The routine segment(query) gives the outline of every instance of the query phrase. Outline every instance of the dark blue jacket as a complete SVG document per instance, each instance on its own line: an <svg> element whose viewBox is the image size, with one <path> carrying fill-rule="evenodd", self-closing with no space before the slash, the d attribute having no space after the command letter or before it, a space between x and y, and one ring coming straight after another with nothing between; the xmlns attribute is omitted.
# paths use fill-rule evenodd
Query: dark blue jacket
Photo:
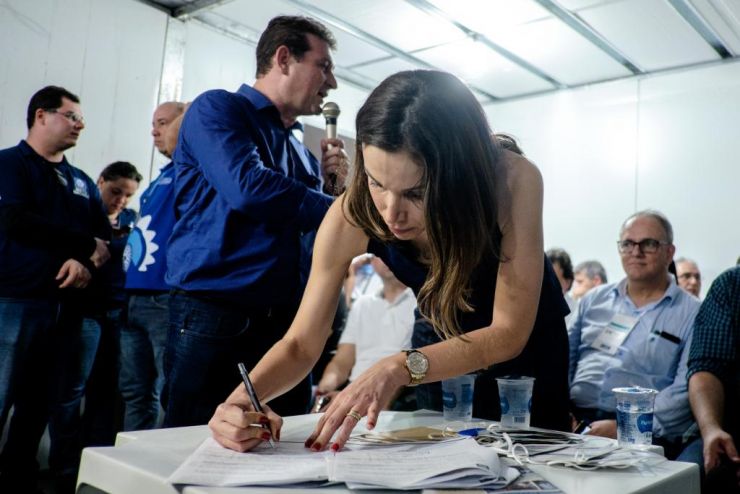
<svg viewBox="0 0 740 494"><path fill-rule="evenodd" d="M95 249L95 237L110 239L110 226L96 185L83 171L69 164L65 158L59 163L52 163L39 156L24 140L16 146L0 151L0 253L0 297L21 298L56 297L60 295L55 277L64 262L72 257L95 272L89 259Z"/></svg>

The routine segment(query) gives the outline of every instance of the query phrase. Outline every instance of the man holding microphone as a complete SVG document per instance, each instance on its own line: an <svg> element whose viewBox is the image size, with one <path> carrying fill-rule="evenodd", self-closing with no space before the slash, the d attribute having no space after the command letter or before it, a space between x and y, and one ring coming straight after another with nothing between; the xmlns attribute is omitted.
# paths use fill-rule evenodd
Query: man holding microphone
<svg viewBox="0 0 740 494"><path fill-rule="evenodd" d="M174 156L176 222L168 247L166 282L174 288L170 301L170 324L165 363L166 384L163 393L166 426L182 426L206 423L221 400L240 380L236 364L242 360L250 369L272 345L282 337L292 321L302 295L313 236L335 195L341 192L347 172L348 160L340 139L323 139L320 163L295 135L303 129L296 119L301 115L318 114L328 92L336 87L330 50L336 46L333 36L323 25L309 18L283 16L272 19L257 44L257 79L253 87L243 84L235 94L221 90L207 91L195 99L185 116ZM284 415L306 413L311 394L308 380L270 405Z"/></svg>

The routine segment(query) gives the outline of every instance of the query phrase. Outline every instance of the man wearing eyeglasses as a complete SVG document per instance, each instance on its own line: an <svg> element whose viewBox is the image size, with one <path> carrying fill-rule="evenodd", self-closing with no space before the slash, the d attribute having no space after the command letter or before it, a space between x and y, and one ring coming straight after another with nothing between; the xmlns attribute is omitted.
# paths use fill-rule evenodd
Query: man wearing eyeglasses
<svg viewBox="0 0 740 494"><path fill-rule="evenodd" d="M0 286L0 431L12 405L14 410L5 447L0 458L0 492L35 492L35 479L38 466L35 459L40 438L46 426L49 401L50 377L57 372L53 367L53 338L60 337L67 306L91 280L91 274L109 258L105 239L109 238L110 227L95 183L82 171L67 162L63 152L74 146L85 126L77 96L60 87L48 86L35 93L29 104L27 114L28 137L16 146L0 151Z"/></svg>
<svg viewBox="0 0 740 494"><path fill-rule="evenodd" d="M676 275L679 286L693 295L699 298L701 290L701 274L697 264L693 260L682 257L675 261L676 267Z"/></svg>
<svg viewBox="0 0 740 494"><path fill-rule="evenodd" d="M619 282L595 287L582 298L576 315L570 327L570 366L572 411L577 421L590 424L590 434L616 438L615 399L611 390L616 387L639 386L658 390L653 423L653 442L663 446L667 457L674 460L683 449L683 436L694 422L689 407L686 375L693 321L699 307L698 300L680 288L668 270L675 251L671 224L663 214L651 209L632 214L622 225L617 248L626 277Z"/></svg>

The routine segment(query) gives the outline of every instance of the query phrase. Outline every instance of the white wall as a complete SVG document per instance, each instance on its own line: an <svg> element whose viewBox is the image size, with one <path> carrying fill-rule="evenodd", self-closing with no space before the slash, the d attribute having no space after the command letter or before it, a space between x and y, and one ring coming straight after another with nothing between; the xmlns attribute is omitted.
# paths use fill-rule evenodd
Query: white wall
<svg viewBox="0 0 740 494"><path fill-rule="evenodd" d="M25 115L28 103L34 92L46 85L61 85L79 96L86 124L77 146L66 153L69 160L95 178L104 166L115 160L131 161L147 176L152 155L152 141L149 135L152 110L157 102L167 15L135 1L102 0L0 0L0 135L0 148L12 146L26 136Z"/></svg>
<svg viewBox="0 0 740 494"><path fill-rule="evenodd" d="M740 232L736 216L739 204L740 176L737 123L740 119L740 63L727 63L710 67L600 85L507 103L488 105L486 109L493 129L515 134L525 152L541 169L545 183L544 223L546 247L563 247L570 253L574 263L594 258L605 265L611 282L624 277L615 244L622 221L635 210L653 208L664 212L673 224L678 256L694 257L704 275L704 294L715 276L733 264L740 253Z"/></svg>

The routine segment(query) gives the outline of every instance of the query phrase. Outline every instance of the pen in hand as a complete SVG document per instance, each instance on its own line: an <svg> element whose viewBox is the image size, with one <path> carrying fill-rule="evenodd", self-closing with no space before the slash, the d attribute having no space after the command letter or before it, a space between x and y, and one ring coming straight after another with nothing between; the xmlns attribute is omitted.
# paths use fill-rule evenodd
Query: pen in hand
<svg viewBox="0 0 740 494"><path fill-rule="evenodd" d="M238 364L238 368L246 389L246 391L249 397L254 410L263 414L263 410L260 404L253 386L249 377L248 373L244 364L240 362ZM276 448L271 437L268 442L272 448ZM263 428L269 431L270 429L267 424L262 424L262 428Z"/></svg>

